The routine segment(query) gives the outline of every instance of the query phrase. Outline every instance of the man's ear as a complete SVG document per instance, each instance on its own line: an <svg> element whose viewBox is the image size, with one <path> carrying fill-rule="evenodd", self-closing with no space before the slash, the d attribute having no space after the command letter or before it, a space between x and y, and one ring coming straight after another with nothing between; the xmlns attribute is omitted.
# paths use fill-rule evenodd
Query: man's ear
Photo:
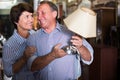
<svg viewBox="0 0 120 80"><path fill-rule="evenodd" d="M53 15L56 19L57 15L57 11L53 11Z"/></svg>

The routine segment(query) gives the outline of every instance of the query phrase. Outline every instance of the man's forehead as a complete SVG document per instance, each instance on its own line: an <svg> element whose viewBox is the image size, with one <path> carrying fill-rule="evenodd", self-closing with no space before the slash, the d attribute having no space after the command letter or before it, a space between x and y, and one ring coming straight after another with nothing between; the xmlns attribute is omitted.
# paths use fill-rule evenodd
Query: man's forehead
<svg viewBox="0 0 120 80"><path fill-rule="evenodd" d="M40 4L38 8L46 8L46 7L50 8L50 6L46 3L44 4Z"/></svg>
<svg viewBox="0 0 120 80"><path fill-rule="evenodd" d="M49 5L47 4L40 4L38 8L38 11L43 11L50 10L51 9Z"/></svg>

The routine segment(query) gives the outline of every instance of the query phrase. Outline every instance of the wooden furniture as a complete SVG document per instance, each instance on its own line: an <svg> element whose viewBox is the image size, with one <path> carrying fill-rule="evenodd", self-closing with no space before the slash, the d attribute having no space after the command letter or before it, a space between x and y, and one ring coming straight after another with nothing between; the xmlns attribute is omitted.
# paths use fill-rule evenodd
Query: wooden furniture
<svg viewBox="0 0 120 80"><path fill-rule="evenodd" d="M111 27L114 26L116 27L116 21L115 17L116 19L115 14L116 16L115 12L116 14L115 8L109 7L98 7L100 8L96 8L92 9L97 13L97 31L96 35L97 33L96 41L97 39L97 44L100 43L98 44L103 44L110 45L111 43L111 36L110 35Z"/></svg>
<svg viewBox="0 0 120 80"><path fill-rule="evenodd" d="M118 80L116 79L117 75L117 48L108 46L104 46L98 45L94 47L94 52L95 50L94 55L94 59L93 63L89 66L89 80Z"/></svg>

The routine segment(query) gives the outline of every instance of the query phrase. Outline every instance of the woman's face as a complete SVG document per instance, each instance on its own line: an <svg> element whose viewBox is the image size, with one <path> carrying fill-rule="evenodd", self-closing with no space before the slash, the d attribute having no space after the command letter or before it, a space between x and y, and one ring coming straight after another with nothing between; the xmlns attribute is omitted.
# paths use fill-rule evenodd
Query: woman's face
<svg viewBox="0 0 120 80"><path fill-rule="evenodd" d="M33 13L32 13L25 11L20 15L18 22L19 23L16 23L18 27L18 29L27 30L29 30L33 28Z"/></svg>

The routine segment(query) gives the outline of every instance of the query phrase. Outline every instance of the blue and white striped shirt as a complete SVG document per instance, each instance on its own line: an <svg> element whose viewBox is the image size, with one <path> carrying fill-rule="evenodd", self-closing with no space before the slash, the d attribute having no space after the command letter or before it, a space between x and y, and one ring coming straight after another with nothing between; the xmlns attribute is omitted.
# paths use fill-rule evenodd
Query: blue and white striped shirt
<svg viewBox="0 0 120 80"><path fill-rule="evenodd" d="M69 31L64 27L58 23L57 23L56 27L50 34L46 33L43 29L38 30L35 34L31 35L28 39L28 45L31 45L36 47L37 48L37 52L30 58L28 62L29 68L31 68L32 63L36 58L36 57L45 55L51 52L52 49L56 44L61 43L62 45L61 47L68 45L72 35L74 34ZM80 77L81 73L81 69L80 62L78 62L78 60L75 55L67 55L61 58L58 58L53 61L48 65L44 68L35 73L36 77L36 80L74 80L78 78L78 74ZM89 64L93 61L93 49L90 45L86 40L83 40L83 45L87 47L91 54L92 58L90 62L85 61L82 59L81 59L84 63ZM79 70L79 74L78 72Z"/></svg>
<svg viewBox="0 0 120 80"><path fill-rule="evenodd" d="M33 78L33 74L31 73L27 67L27 65L24 65L24 66L18 73L14 74L12 68L13 64L19 60L23 54L24 51L26 47L26 39L22 37L18 34L16 30L15 29L13 34L7 41L4 45L3 48L3 57L2 55L3 65L4 72L8 77L12 77L13 79L14 80L35 80Z"/></svg>

